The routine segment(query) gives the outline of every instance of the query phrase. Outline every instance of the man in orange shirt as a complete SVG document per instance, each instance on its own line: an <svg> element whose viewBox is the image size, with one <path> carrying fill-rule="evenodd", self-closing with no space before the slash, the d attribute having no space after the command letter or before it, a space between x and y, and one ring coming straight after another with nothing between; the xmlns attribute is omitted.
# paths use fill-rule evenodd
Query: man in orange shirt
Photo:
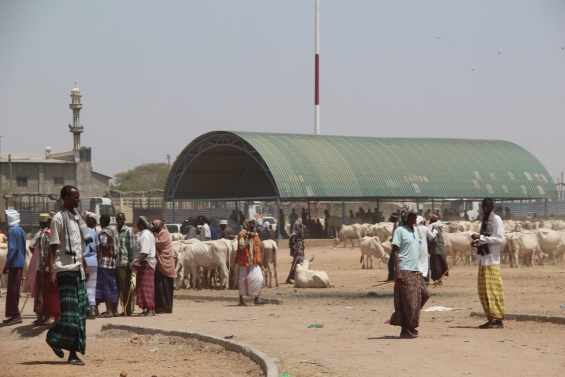
<svg viewBox="0 0 565 377"><path fill-rule="evenodd" d="M248 219L243 223L242 230L238 236L238 246L236 258L236 262L239 267L239 306L246 306L242 296L255 297L253 304L260 305L265 303L259 298L263 284L263 276L261 268L261 249L262 245L258 235L255 230L255 219Z"/></svg>

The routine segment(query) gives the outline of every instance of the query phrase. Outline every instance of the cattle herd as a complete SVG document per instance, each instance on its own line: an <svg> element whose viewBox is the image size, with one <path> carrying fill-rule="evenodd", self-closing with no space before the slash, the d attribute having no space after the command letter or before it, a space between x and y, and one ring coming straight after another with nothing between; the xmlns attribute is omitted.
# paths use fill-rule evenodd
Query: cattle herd
<svg viewBox="0 0 565 377"><path fill-rule="evenodd" d="M175 232L171 237L175 253L177 276L174 288L199 288L238 289L238 270L235 265L237 241L224 239L202 242L197 239L184 240L184 235ZM528 266L562 263L565 252L565 222L544 220L536 221L522 221L504 220L505 237L501 250L502 263L509 263L510 267L518 267L522 264ZM333 243L335 247L351 245L360 247L362 268L373 268L371 259L376 258L381 268L381 262L387 263L391 250L391 240L394 224L386 221L375 224L362 224L340 225ZM463 263L470 265L476 250L468 246L471 242L471 234L479 232L481 221L449 221L443 223L445 230L445 251L453 263L462 252ZM277 272L277 259L278 249L277 242L273 240L264 240L259 242L265 287L279 286ZM321 288L332 287L326 272L309 269L312 260L305 260L296 269L295 286L301 288ZM0 242L0 266L5 265L8 244ZM31 254L28 249L23 277L25 277ZM0 277L0 287L6 289L6 274Z"/></svg>
<svg viewBox="0 0 565 377"><path fill-rule="evenodd" d="M519 267L521 263L530 266L534 266L536 262L542 265L546 262L553 264L562 263L565 250L565 222L544 220L536 221L523 221L503 220L505 231L505 238L501 247L501 258L504 263L509 263L511 267ZM390 254L393 224L388 222L373 224L362 224L342 225L334 241L334 248L343 243L344 248L349 241L354 248L354 242L358 241L361 251L361 261L365 269L365 258L369 259L366 264L372 268L372 256L386 263ZM468 247L471 242L471 235L480 231L481 221L449 221L443 223L445 230L445 251L453 263L461 252L465 264L471 264L472 256L477 252L474 248Z"/></svg>

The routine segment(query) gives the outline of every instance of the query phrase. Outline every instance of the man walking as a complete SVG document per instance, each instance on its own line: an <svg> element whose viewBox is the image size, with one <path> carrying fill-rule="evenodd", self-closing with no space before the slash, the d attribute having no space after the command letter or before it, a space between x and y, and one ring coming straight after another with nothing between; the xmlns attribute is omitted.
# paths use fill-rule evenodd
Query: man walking
<svg viewBox="0 0 565 377"><path fill-rule="evenodd" d="M6 325L13 325L22 323L21 314L19 308L20 288L26 253L26 234L24 230L19 227L20 219L20 215L16 210L10 209L5 211L6 215L6 219L10 228L8 235L8 250L6 258L6 262L2 272L4 274L8 274L8 280L5 315L8 318L2 322Z"/></svg>
<svg viewBox="0 0 565 377"><path fill-rule="evenodd" d="M40 229L29 245L29 249L33 254L31 259L30 259L24 287L24 291L30 294L34 299L34 311L38 317L33 323L37 325L41 325L44 323L43 308L43 284L44 278L43 271L39 267L39 263L41 251L41 240L44 233L47 229L47 223L49 219L49 213L41 213L39 219Z"/></svg>
<svg viewBox="0 0 565 377"><path fill-rule="evenodd" d="M89 278L89 272L87 263L83 257L83 242L90 243L92 239L85 223L81 216L74 210L80 205L80 192L75 186L65 186L61 191L61 198L64 204L58 213L54 215L51 225L50 248L48 263L49 268L53 267L50 272L50 282L59 290L61 317L47 333L46 340L48 344L59 358L64 358L64 350L69 350L68 363L72 365L84 365L83 361L78 357L77 352L85 354L86 338L86 317L91 313L85 283Z"/></svg>
<svg viewBox="0 0 565 377"><path fill-rule="evenodd" d="M133 251L135 244L134 230L125 224L126 218L125 214L120 212L116 217L117 226L119 238L119 249L117 266L115 270L116 282L119 295L121 299L124 312L119 315L124 316L130 316L133 311L133 292L130 293L131 285L131 270L129 266L133 261Z"/></svg>
<svg viewBox="0 0 565 377"><path fill-rule="evenodd" d="M483 329L503 328L503 321L505 317L505 307L504 290L502 280L500 276L500 247L505 237L505 232L502 219L493 212L493 201L490 197L482 200L482 208L484 214L480 230L480 234L472 234L473 241L471 245L477 248L477 260L479 265L478 280L478 290L481 303L488 320L485 324L478 326Z"/></svg>
<svg viewBox="0 0 565 377"><path fill-rule="evenodd" d="M391 257L394 261L395 269L394 304L395 311L392 315L390 321L390 325L401 326L402 329L400 335L401 338L414 338L418 337L418 330L416 329L419 325L420 311L429 298L429 294L427 290L426 285L418 266L421 240L416 222L418 212L415 206L408 205L401 209L399 227L395 230L393 238Z"/></svg>
<svg viewBox="0 0 565 377"><path fill-rule="evenodd" d="M292 233L293 228L294 230L294 225L297 220L298 220L298 216L295 211L295 209L292 209L291 213L289 216L290 229Z"/></svg>
<svg viewBox="0 0 565 377"><path fill-rule="evenodd" d="M430 219L430 224L428 228L431 238L428 242L428 249L430 256L430 267L431 277L434 282L440 279L441 277L448 269L445 253L445 230L439 218L436 214L431 214ZM437 284L442 284L442 281ZM449 276L447 272L446 276Z"/></svg>
<svg viewBox="0 0 565 377"><path fill-rule="evenodd" d="M106 302L106 312L99 315L103 318L117 317L118 313L117 309L118 303L118 293L116 281L115 270L117 264L119 249L119 237L116 228L109 227L110 219L109 214L103 214L100 218L100 224L102 228L99 237L100 241L99 248L101 256L99 260L96 290L96 303L98 304L102 302Z"/></svg>
<svg viewBox="0 0 565 377"><path fill-rule="evenodd" d="M390 257L388 263L388 274L387 281L393 281L394 279L394 261L392 257ZM390 215L390 217L388 221L393 223L393 232L392 230L393 237L398 225L398 214L395 212Z"/></svg>

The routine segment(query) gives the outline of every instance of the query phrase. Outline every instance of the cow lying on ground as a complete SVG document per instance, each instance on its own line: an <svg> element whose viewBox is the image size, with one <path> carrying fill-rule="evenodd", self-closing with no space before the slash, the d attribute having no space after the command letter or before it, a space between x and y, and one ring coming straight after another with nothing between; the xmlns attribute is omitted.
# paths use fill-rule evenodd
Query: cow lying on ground
<svg viewBox="0 0 565 377"><path fill-rule="evenodd" d="M315 259L312 257L311 261L305 260L300 264L296 264L295 277L295 288L323 288L334 287L330 282L327 273L323 271L311 270L310 269L311 262Z"/></svg>

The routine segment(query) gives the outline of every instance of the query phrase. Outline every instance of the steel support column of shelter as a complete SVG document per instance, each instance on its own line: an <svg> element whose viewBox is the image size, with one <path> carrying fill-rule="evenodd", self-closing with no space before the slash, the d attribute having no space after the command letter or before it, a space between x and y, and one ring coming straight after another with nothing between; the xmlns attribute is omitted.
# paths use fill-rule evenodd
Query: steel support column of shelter
<svg viewBox="0 0 565 377"><path fill-rule="evenodd" d="M280 206L280 198L277 198L277 208L278 206L277 214L279 221L278 220L277 231L277 239L280 239L281 234L280 230L281 226L285 227L284 220L282 224L281 225L280 219L280 215L281 211Z"/></svg>
<svg viewBox="0 0 565 377"><path fill-rule="evenodd" d="M342 222L344 226L346 224L345 215L345 200L342 200Z"/></svg>
<svg viewBox="0 0 565 377"><path fill-rule="evenodd" d="M546 197L544 205L544 219L547 220L548 216L547 211L548 213L548 200Z"/></svg>

